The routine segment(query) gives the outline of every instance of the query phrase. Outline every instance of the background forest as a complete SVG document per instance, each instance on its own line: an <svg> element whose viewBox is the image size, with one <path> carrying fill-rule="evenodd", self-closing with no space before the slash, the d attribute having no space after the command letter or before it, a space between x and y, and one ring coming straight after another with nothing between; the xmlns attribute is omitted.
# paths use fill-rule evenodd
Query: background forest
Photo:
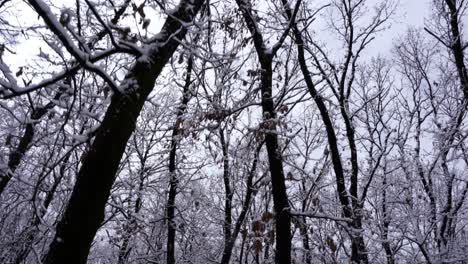
<svg viewBox="0 0 468 264"><path fill-rule="evenodd" d="M400 25L402 3L423 0L271 0L67 0L0 0L0 263L91 264L118 263L223 263L310 263L468 263L468 123L468 75L465 57L468 41L464 36L468 4L466 0L429 0L424 24L414 28Z"/></svg>

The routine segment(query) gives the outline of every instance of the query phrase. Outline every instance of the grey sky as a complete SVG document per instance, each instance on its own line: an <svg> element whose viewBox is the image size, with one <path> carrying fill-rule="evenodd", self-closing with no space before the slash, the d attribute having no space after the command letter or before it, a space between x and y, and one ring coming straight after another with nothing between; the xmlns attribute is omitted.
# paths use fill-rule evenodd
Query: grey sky
<svg viewBox="0 0 468 264"><path fill-rule="evenodd" d="M374 56L380 54L387 54L391 49L396 39L400 36L404 34L408 27L423 27L425 19L429 18L431 11L431 0L400 0L397 10L391 22L391 28L379 34L369 50L369 55ZM375 3L375 0L371 1Z"/></svg>
<svg viewBox="0 0 468 264"><path fill-rule="evenodd" d="M405 30L410 26L423 26L424 19L429 17L431 0L399 0L400 2L395 14L391 22L391 28L379 34L367 51L367 56L375 56L379 54L385 55L390 51L394 41L400 35L404 34ZM21 55L13 55L7 62L12 66L12 70L16 70L20 66L28 65L32 57L36 56L39 52L38 46L32 45L32 39L23 41L17 46L17 50L21 51ZM24 15L30 15L35 18L33 11L28 8L25 8L30 10L23 11ZM368 0L368 4L371 5L381 2L383 0ZM157 23L155 18L150 26L154 29L158 27ZM308 0L311 1L318 1L316 0ZM326 35L324 39L327 39Z"/></svg>

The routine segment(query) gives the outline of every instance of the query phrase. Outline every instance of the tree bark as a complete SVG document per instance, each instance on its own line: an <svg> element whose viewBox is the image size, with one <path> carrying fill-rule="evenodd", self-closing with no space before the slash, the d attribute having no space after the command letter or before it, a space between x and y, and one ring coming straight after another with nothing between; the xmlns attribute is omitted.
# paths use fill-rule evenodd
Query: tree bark
<svg viewBox="0 0 468 264"><path fill-rule="evenodd" d="M346 189L345 178L345 174L338 146L337 136L330 116L328 110L322 97L318 92L314 84L305 59L304 42L300 31L295 22L292 22L292 29L298 51L298 61L308 90L316 104L320 114L326 130L328 143L330 149L333 167L335 174L337 191L343 214L347 218L352 219L350 226L353 229L351 234L352 252L351 259L352 263L368 263L367 251L362 233L361 206L357 196L357 159L355 153L352 156L353 169L352 182L350 190L352 193L351 197ZM281 0L286 14L289 19L293 19L293 14L286 0ZM347 136L351 144L354 144L354 134L350 135L350 130L347 128ZM345 127L350 128L350 124L347 123Z"/></svg>
<svg viewBox="0 0 468 264"><path fill-rule="evenodd" d="M289 207L284 175L282 157L279 145L275 120L276 114L272 97L272 67L271 62L262 66L262 79L261 83L262 99L262 106L263 112L269 114L268 118L264 115L265 121L269 123L265 137L265 142L267 150L269 163L269 167L272 183L272 191L275 213L276 243L275 262L279 264L287 264L291 263L291 221L289 211Z"/></svg>
<svg viewBox="0 0 468 264"><path fill-rule="evenodd" d="M193 66L193 58L191 55L187 64L187 73L181 103L176 114L176 121L172 130L171 147L169 155L169 172L170 178L168 198L166 207L167 215L167 242L166 247L167 253L166 258L167 264L175 264L175 249L176 229L175 214L177 189L179 181L176 170L177 171L176 156L180 132L180 128L182 121L182 116L184 113L191 96L190 88L191 80L191 74Z"/></svg>
<svg viewBox="0 0 468 264"><path fill-rule="evenodd" d="M232 225L232 202L233 194L231 186L230 175L229 161L228 148L228 143L225 139L224 130L220 128L219 130L220 140L223 156L223 178L225 190L225 206L224 210L225 212L223 229L224 235L224 241L225 245L228 244L231 237L232 229L231 231Z"/></svg>
<svg viewBox="0 0 468 264"><path fill-rule="evenodd" d="M0 170L0 197L13 176L15 171L26 153L34 137L35 133L35 127L34 122L40 120L43 116L47 114L49 110L53 108L56 105L52 102L45 105L40 107L34 108L30 116L32 122L28 122L18 145L10 154L8 159L7 170L4 171ZM62 90L55 95L54 100L59 100L63 94Z"/></svg>
<svg viewBox="0 0 468 264"><path fill-rule="evenodd" d="M386 256L387 262L387 264L393 264L395 263L394 258L394 256L390 241L388 235L390 223L390 216L387 207L387 189L385 188L388 188L387 181L387 175L384 175L382 189L382 216L383 220L382 229L382 247L384 248ZM383 170L386 171L386 169Z"/></svg>
<svg viewBox="0 0 468 264"><path fill-rule="evenodd" d="M9 156L8 167L8 171L0 171L0 198L7 185L13 176L16 169L20 163L34 137L35 131L34 123L28 123L24 132L16 149L12 151ZM37 121L41 119L46 113L56 105L51 100L47 105L35 108L32 112L30 117L32 121ZM124 13L130 2L130 0L125 0L124 4L117 10L111 22L116 25ZM102 30L97 33L97 37L87 44L89 48L93 47L98 41L102 40L108 32L106 30ZM60 90L54 97L54 101L59 100L65 92L64 90ZM64 82L66 84L71 77L69 77ZM76 73L75 70L69 74L72 75ZM6 1L2 2L3 5Z"/></svg>
<svg viewBox="0 0 468 264"><path fill-rule="evenodd" d="M454 0L445 0L446 3L449 9L450 22L451 40L451 52L454 57L456 66L460 80L461 86L462 91L464 95L466 101L468 101L468 75L465 63L464 56L464 48L462 45L461 32L460 34L458 14L460 13L457 7L457 2Z"/></svg>
<svg viewBox="0 0 468 264"><path fill-rule="evenodd" d="M128 140L135 128L137 118L149 94L153 89L156 79L178 46L180 40L184 38L187 29L182 26L181 22L191 22L201 7L202 0L187 0L180 3L177 10L168 17L158 38L154 40L148 54L148 58L138 59L123 81L122 86L124 92L120 94L114 94L101 125L89 150L82 162L71 197L64 214L57 226L55 235L48 252L43 259L44 264L75 263L86 263L90 248L95 235L104 218L105 206L113 184L119 164ZM42 6L33 4L34 9L38 10Z"/></svg>
<svg viewBox="0 0 468 264"><path fill-rule="evenodd" d="M58 177L54 178L54 182L50 188L47 192L45 197L38 209L37 213L34 215L30 225L25 232L26 232L26 239L24 244L17 254L14 263L19 264L24 263L32 249L34 243L37 236L40 231L41 220L47 212L48 209L54 198L56 191L65 175L66 165L67 167L70 154L70 152L64 159L60 166L59 173Z"/></svg>
<svg viewBox="0 0 468 264"><path fill-rule="evenodd" d="M263 37L254 18L251 8L251 4L249 1L237 0L237 3L242 13L244 19L251 34L261 67L261 81L260 85L261 93L261 102L263 114L263 118L262 129L265 136L265 143L267 150L269 164L269 168L272 184L272 192L275 214L276 241L275 256L275 263L280 264L291 264L291 217L289 211L289 205L283 168L282 154L279 146L278 139L276 119L277 115L273 100L272 83L272 77L273 73L272 64L273 58L281 43L280 41L272 50L267 50Z"/></svg>
<svg viewBox="0 0 468 264"><path fill-rule="evenodd" d="M129 213L129 218L124 228L124 233L121 247L119 248L118 259L118 264L124 264L126 263L132 249L131 244L130 245L132 235L135 233L137 226L137 219L136 217L140 212L142 205L142 194L144 187L144 181L145 177L144 166L142 166L140 174L139 184L138 188L137 197L135 204L134 211Z"/></svg>
<svg viewBox="0 0 468 264"><path fill-rule="evenodd" d="M253 195L254 197L253 191L254 193L253 179L255 175L257 166L258 158L259 153L264 143L261 143L257 148L253 162L247 180L247 187L245 199L243 203L241 211L237 220L232 234L229 238L225 243L223 251L222 259L221 260L221 264L229 264L230 260L235 243L236 240L243 224L249 210L250 205ZM245 237L244 236L241 248L240 259L240 263L242 263L243 251L244 247Z"/></svg>

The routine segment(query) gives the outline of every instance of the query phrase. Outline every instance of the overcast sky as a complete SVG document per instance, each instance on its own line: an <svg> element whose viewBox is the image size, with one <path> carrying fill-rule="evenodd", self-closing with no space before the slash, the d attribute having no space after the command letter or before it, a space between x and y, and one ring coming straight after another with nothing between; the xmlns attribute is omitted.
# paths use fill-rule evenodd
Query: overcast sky
<svg viewBox="0 0 468 264"><path fill-rule="evenodd" d="M401 15L407 15L404 17L406 24L411 25L415 25L422 24L424 20L424 17L428 17L430 13L430 2L432 1L426 0L400 0L399 10L398 8L397 12Z"/></svg>
<svg viewBox="0 0 468 264"><path fill-rule="evenodd" d="M369 51L370 55L374 56L379 54L386 54L390 51L395 40L404 33L408 27L422 27L424 24L424 20L430 17L431 0L400 0L397 10L391 22L391 28L386 31L379 34L376 38L375 42L371 46ZM373 1L377 0L370 0Z"/></svg>
<svg viewBox="0 0 468 264"><path fill-rule="evenodd" d="M379 34L376 38L374 42L367 51L367 56L374 56L380 54L385 55L390 51L393 43L398 36L403 34L408 26L423 26L425 18L428 18L430 14L430 2L433 0L401 0L392 21L392 27L388 30ZM19 45L17 50L22 52L20 56L14 55L14 59L7 62L12 66L12 69L17 69L17 67L28 64L28 61L31 57L31 55L37 55L39 51L37 46L31 45L31 39ZM369 5L380 2L382 0L368 0ZM157 25L151 25L151 27L157 27ZM25 12L30 14L31 10ZM156 23L154 19L152 24ZM311 1L318 1L316 0L308 0ZM35 18L36 16L31 16Z"/></svg>
<svg viewBox="0 0 468 264"><path fill-rule="evenodd" d="M397 21L393 25L391 32L394 32L394 35L402 34L408 26L423 26L424 20L430 18L431 10L431 5L430 0L400 0L395 19Z"/></svg>

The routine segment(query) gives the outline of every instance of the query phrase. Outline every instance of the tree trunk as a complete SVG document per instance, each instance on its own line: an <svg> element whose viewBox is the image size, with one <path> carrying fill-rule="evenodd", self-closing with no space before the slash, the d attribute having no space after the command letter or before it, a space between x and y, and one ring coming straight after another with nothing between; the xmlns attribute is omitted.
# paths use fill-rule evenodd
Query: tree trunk
<svg viewBox="0 0 468 264"><path fill-rule="evenodd" d="M298 59L308 90L317 106L326 130L328 143L331 154L333 167L336 179L336 186L338 193L338 197L342 208L343 214L346 218L352 219L352 223L350 227L354 230L351 236L352 248L351 262L356 263L368 263L367 251L362 234L362 224L357 192L357 163L356 153L352 154L352 158L353 170L351 188L352 196L350 202L350 196L346 189L345 178L345 174L340 155L337 138L330 115L326 106L324 100L318 92L314 84L305 60L304 43L301 32L298 28L296 23L292 23L292 28L298 52ZM282 0L286 15L291 20L293 15L286 0ZM354 144L354 135L348 134L353 131L347 130L347 134L350 144ZM350 124L346 123L346 127L349 128Z"/></svg>
<svg viewBox="0 0 468 264"><path fill-rule="evenodd" d="M233 194L231 186L230 177L229 161L228 150L228 142L226 142L224 134L224 130L220 128L219 131L220 136L220 140L223 156L223 178L225 190L225 206L224 210L225 212L223 229L224 235L224 241L225 245L228 244L231 237L232 229L231 231L232 225L232 202Z"/></svg>
<svg viewBox="0 0 468 264"><path fill-rule="evenodd" d="M243 0L236 0L237 4L241 11L244 19L251 34L261 67L261 81L260 85L261 91L261 102L263 114L263 121L261 125L261 131L265 136L265 142L267 150L269 164L269 168L272 184L272 191L275 214L276 240L275 257L275 263L280 264L291 264L291 217L289 211L289 205L283 168L282 154L279 146L277 133L276 112L274 104L272 88L272 77L273 73L272 66L273 57L281 45L281 41L271 49L267 49L262 35L260 31L251 8L251 2Z"/></svg>
<svg viewBox="0 0 468 264"><path fill-rule="evenodd" d="M222 254L221 264L227 264L229 263L234 245L245 219L249 210L251 200L254 192L253 179L254 178L257 166L258 158L259 153L263 144L262 142L257 148L253 162L247 180L247 187L245 199L242 206L241 212L235 224L234 230L233 230L232 234L227 242L224 246L223 255ZM241 248L240 259L240 263L242 263L243 251L244 249L245 237L243 237Z"/></svg>
<svg viewBox="0 0 468 264"><path fill-rule="evenodd" d="M367 251L363 236L361 233L362 231L362 225L361 218L360 216L356 216L356 217L353 221L352 225L351 238L352 245L351 246L352 250L351 257L351 263L356 264L367 264L368 260ZM359 209L353 213L357 214Z"/></svg>
<svg viewBox="0 0 468 264"><path fill-rule="evenodd" d="M304 251L305 256L303 257L304 261L304 263L309 264L313 263L312 262L312 258L311 254L310 249L309 237L307 228L306 223L306 218L304 217L302 217L299 222L299 230L302 237L302 243Z"/></svg>
<svg viewBox="0 0 468 264"><path fill-rule="evenodd" d="M458 16L460 12L457 6L457 1L453 0L445 0L449 10L450 21L451 43L451 51L454 58L460 81L462 91L465 97L465 100L468 101L468 75L465 63L464 52L464 48L462 44L461 34L460 33Z"/></svg>
<svg viewBox="0 0 468 264"><path fill-rule="evenodd" d="M262 79L261 83L262 99L262 108L265 115L267 114L270 116L264 116L264 122L269 123L265 137L265 142L267 150L269 163L269 167L272 183L272 192L274 204L275 214L276 240L275 262L281 264L287 264L291 263L291 221L289 211L289 207L285 182L285 178L283 169L282 156L278 142L276 123L275 119L276 117L272 95L272 66L271 61L267 64L262 66Z"/></svg>
<svg viewBox="0 0 468 264"><path fill-rule="evenodd" d="M387 175L384 175L383 181L382 196L382 211L383 225L382 227L383 231L382 238L383 240L382 245L385 251L387 262L387 264L394 264L394 256L392 248L390 243L388 239L389 239L388 234L390 223L390 217L389 213L387 209L387 193L386 188L388 188L387 181ZM383 170L386 171L386 169Z"/></svg>
<svg viewBox="0 0 468 264"><path fill-rule="evenodd" d="M113 184L119 164L129 138L134 130L137 118L147 97L153 88L156 79L169 59L175 51L179 44L179 40L183 39L187 31L179 21L191 22L201 6L203 0L187 1L180 2L177 10L167 19L159 35L148 55L149 59L138 60L124 79L122 86L125 90L123 94L114 94L101 125L89 150L83 158L82 166L78 174L72 194L64 214L57 226L55 236L46 255L43 259L44 264L75 263L86 263L90 248L95 235L104 218L105 206ZM33 5L36 10L42 7Z"/></svg>
<svg viewBox="0 0 468 264"><path fill-rule="evenodd" d="M34 128L34 122L26 124L26 128L24 133L17 148L11 152L9 156L8 167L8 171L0 171L0 198L2 194L8 183L11 179L17 167L20 163L28 148L30 143L31 143L35 133ZM51 109L55 106L55 102L51 101L47 105L40 107L35 108L31 115L31 121L35 121L39 120ZM122 5L111 20L112 24L116 24L120 19L124 13L126 9L130 3L130 0L125 0L124 4ZM97 42L103 39L108 32L105 30L101 30L96 34L96 38L86 44L89 48L93 47ZM54 101L59 100L65 92L63 88L60 88L59 92L54 96ZM69 85L70 76L63 83ZM73 74L75 72L70 72Z"/></svg>
<svg viewBox="0 0 468 264"><path fill-rule="evenodd" d="M177 174L176 153L179 140L180 128L182 120L181 118L184 113L191 96L190 90L189 90L191 82L191 75L193 64L193 57L191 56L188 61L187 66L187 73L181 102L176 115L176 121L173 128L171 142L171 148L169 156L169 170L170 180L168 198L166 207L167 213L167 246L166 244L167 253L166 260L168 264L175 264L175 248L176 230L175 213L177 189L179 180Z"/></svg>
<svg viewBox="0 0 468 264"><path fill-rule="evenodd" d="M49 102L47 105L35 108L32 112L30 116L32 122L26 123L26 128L23 134L17 147L10 153L7 166L7 171L0 170L0 197L13 176L15 171L19 165L22 159L26 153L34 137L35 129L34 122L39 120L51 109L55 106L55 103ZM55 95L54 100L59 100L63 94L62 90Z"/></svg>
<svg viewBox="0 0 468 264"><path fill-rule="evenodd" d="M142 165L140 174L138 190L137 194L137 198L135 202L134 211L129 213L129 218L124 228L124 233L121 247L119 248L118 259L118 264L126 264L132 248L130 243L132 235L136 232L137 226L137 219L136 217L140 212L142 205L142 193L144 188L145 172L144 173L145 168L144 165L146 161L146 156L142 162Z"/></svg>
<svg viewBox="0 0 468 264"><path fill-rule="evenodd" d="M41 206L39 208L38 212L34 215L29 228L26 231L26 240L24 244L16 256L14 263L19 264L23 263L26 259L31 251L34 243L37 236L40 231L39 226L41 222L42 217L46 214L48 209L54 198L56 191L65 175L66 166L68 165L68 161L71 153L68 153L63 160L60 166L59 173L58 177L54 179L54 181L52 185L46 194L46 196L42 202Z"/></svg>

